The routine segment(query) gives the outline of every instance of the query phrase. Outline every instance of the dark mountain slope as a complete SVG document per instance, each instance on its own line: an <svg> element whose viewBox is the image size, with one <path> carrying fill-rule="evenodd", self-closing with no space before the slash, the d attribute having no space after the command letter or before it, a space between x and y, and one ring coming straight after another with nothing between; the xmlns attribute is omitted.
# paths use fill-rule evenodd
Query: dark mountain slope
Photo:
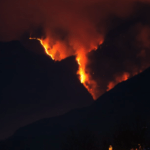
<svg viewBox="0 0 150 150"><path fill-rule="evenodd" d="M6 145L10 142L11 144L16 142L16 146L12 146L12 149L16 147L19 143L23 141L28 143L29 148L33 147L33 149L38 147L40 149L44 147L46 149L52 148L55 149L60 149L59 144L63 139L65 134L71 129L78 130L87 129L91 131L99 134L100 139L99 144L106 140L111 143L115 142L114 137L124 131L132 131L136 133L139 137L134 142L142 142L143 138L139 136L142 130L146 128L146 140L150 140L150 108L149 110L150 90L149 86L150 84L150 68L142 73L128 80L117 85L115 88L101 96L101 97L90 106L85 108L72 111L64 115L58 117L43 119L34 123L19 129L11 138L9 138ZM21 147L23 147L27 144L21 144ZM135 139L131 139L131 141Z"/></svg>
<svg viewBox="0 0 150 150"><path fill-rule="evenodd" d="M47 117L51 117L64 114L72 109L79 108L90 105L93 101L92 97L80 82L76 74L78 67L74 57L69 58L60 62L55 62L48 57L45 53L41 54L25 49L19 41L13 41L4 43L0 42L0 134L0 139L3 139L11 135L19 128L28 124ZM38 41L35 41L38 48L43 51L42 47Z"/></svg>

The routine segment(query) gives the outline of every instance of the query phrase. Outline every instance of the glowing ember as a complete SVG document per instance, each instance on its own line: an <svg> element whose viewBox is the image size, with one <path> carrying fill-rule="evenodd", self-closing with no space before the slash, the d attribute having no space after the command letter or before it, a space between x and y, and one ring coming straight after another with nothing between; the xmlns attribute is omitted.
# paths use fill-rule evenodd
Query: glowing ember
<svg viewBox="0 0 150 150"><path fill-rule="evenodd" d="M80 57L82 56L78 56L77 55L76 60L79 66L79 70L77 71L77 75L79 75L80 82L81 82L88 91L93 97L94 101L96 98L92 88L90 88L90 84L91 86L93 84L91 79L90 78L90 74L86 72L86 60L87 62L85 55L84 56Z"/></svg>

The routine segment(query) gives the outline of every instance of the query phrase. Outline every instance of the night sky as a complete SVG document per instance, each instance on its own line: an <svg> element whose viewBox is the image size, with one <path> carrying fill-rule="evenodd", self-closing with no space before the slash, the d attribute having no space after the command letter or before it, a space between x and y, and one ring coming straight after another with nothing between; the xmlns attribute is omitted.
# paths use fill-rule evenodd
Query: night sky
<svg viewBox="0 0 150 150"><path fill-rule="evenodd" d="M1 22L0 27L0 105L0 139L5 139L14 133L19 127L24 126L35 121L43 118L61 115L75 108L80 108L91 105L94 101L91 95L80 81L76 71L79 69L75 56L81 52L79 46L83 48L88 61L86 68L90 73L91 79L96 85L95 89L97 95L100 96L107 91L111 85L115 85L124 80L124 74L129 78L141 72L150 66L150 43L149 39L150 35L150 21L149 17L150 11L150 4L149 0L125 0L118 1L116 0L107 1L99 0L75 0L67 0L63 1L59 0L52 1L42 0L25 0L7 0L0 2L0 18ZM60 61L53 61L45 52L39 41L35 40L29 40L30 35L37 38L49 39L50 46L54 47L56 43L61 43L57 51L57 57L64 56ZM93 46L97 45L97 50L88 52ZM102 45L97 44L101 41L103 41ZM93 89L93 84L90 85Z"/></svg>

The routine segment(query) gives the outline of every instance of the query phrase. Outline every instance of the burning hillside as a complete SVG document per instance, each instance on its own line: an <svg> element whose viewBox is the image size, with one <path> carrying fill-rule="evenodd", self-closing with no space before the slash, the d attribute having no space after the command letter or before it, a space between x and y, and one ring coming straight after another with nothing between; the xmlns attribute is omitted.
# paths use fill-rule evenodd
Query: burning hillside
<svg viewBox="0 0 150 150"><path fill-rule="evenodd" d="M17 39L21 40L30 35L30 39L38 39L43 46L47 55L49 55L54 61L60 61L70 56L76 56L76 60L79 66L77 73L81 82L92 95L95 100L101 95L112 88L120 82L124 81L147 68L150 64L148 59L150 46L149 41L150 29L149 13L150 1L148 0L72 0L50 0L52 1L44 0L14 0L0 1L0 9L1 13L0 20L4 23L0 25L0 40L5 41L15 40ZM109 43L114 42L115 48L107 50L101 54L100 59L96 60L95 57L90 56L93 50L97 50L100 51L100 44L104 48L110 32L116 28L118 29L114 35L118 36L116 39L112 37ZM128 30L124 32L122 37L119 37L121 33L118 34L119 28L123 23L125 27L128 26ZM96 62L101 63L100 67L95 67ZM95 54L102 53L100 52L95 52ZM130 22L129 25L125 22ZM125 36L125 39L121 38ZM105 62L108 57L109 59Z"/></svg>
<svg viewBox="0 0 150 150"><path fill-rule="evenodd" d="M86 56L86 50L83 48L81 48L76 50L74 55L76 55L76 60L79 66L79 70L77 71L77 75L79 75L79 78L81 82L89 92L90 92L94 99L98 98L95 92L94 91L96 90L97 86L96 82L93 80L91 75L90 70L87 69L86 66L88 63L88 58ZM30 37L29 39L35 39L39 41L43 47L47 55L49 55L53 60L58 61L59 61L66 58L65 54L63 52L61 46L62 46L61 43L57 43L52 47L54 48L50 48L49 42L46 38L46 40L42 39L44 40L38 38L34 38ZM98 44L96 45L92 45L91 48L90 46L91 50L89 48L89 52L92 50L96 50ZM100 41L99 44L102 44L102 41ZM66 48L65 51L67 51Z"/></svg>

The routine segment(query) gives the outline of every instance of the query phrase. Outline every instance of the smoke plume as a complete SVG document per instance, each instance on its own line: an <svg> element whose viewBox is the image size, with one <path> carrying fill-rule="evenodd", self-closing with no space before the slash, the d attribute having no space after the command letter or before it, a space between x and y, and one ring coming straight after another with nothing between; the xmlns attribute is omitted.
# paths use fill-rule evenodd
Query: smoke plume
<svg viewBox="0 0 150 150"><path fill-rule="evenodd" d="M33 39L35 38L39 40L44 47L46 51L54 60L59 61L74 54L79 65L79 71L77 72L81 81L88 90L93 96L94 100L106 91L111 89L118 83L127 79L145 69L149 66L149 52L150 42L149 44L150 29L148 16L150 6L149 5L150 0L6 0L0 2L0 18L1 22L0 27L0 40L2 41L19 40L24 38L27 34L29 39ZM91 51L97 49L99 50L93 52Z"/></svg>

